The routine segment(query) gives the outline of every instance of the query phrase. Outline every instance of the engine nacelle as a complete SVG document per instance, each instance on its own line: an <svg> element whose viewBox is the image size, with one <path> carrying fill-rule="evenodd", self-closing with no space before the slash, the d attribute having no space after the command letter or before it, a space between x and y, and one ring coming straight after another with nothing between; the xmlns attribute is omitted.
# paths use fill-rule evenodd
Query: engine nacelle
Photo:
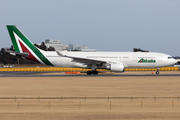
<svg viewBox="0 0 180 120"><path fill-rule="evenodd" d="M124 72L125 70L124 65L121 63L112 64L114 63L110 64L109 66L105 67L113 72Z"/></svg>

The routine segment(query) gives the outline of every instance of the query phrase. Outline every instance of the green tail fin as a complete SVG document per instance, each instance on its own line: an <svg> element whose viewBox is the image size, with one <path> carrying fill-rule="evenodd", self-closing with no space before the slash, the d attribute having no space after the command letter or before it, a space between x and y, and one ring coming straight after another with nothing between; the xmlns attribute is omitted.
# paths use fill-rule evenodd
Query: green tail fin
<svg viewBox="0 0 180 120"><path fill-rule="evenodd" d="M53 66L53 64L43 55L42 50L40 50L35 46L33 44L18 28L14 25L7 25L7 28L12 42L14 47L15 51L21 53L25 52L29 54L30 55L26 58L33 61L40 62L40 63Z"/></svg>

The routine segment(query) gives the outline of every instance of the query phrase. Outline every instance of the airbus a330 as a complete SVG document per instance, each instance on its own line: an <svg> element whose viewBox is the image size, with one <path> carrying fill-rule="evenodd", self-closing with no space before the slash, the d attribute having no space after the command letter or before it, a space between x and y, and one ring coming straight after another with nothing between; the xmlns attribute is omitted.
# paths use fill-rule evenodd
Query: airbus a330
<svg viewBox="0 0 180 120"><path fill-rule="evenodd" d="M105 69L109 70L113 72L124 72L126 67L127 68L157 68L169 66L175 64L177 61L169 55L161 53L153 52L91 52L59 51L45 51L40 49L33 45L33 44L18 28L14 25L7 25L7 28L15 51L9 51L11 55L21 56L27 59L47 65L57 67L76 68L80 68L91 69L91 71L87 71L87 75L97 75L98 73L97 69ZM159 74L159 69L157 69L156 74Z"/></svg>

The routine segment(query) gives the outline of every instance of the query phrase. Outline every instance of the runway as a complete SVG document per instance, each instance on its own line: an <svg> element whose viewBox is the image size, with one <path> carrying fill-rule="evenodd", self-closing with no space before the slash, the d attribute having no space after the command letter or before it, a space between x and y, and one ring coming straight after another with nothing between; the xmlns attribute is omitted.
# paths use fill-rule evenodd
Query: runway
<svg viewBox="0 0 180 120"><path fill-rule="evenodd" d="M179 86L180 84L179 75L180 77L179 71L171 71L159 72L162 74L158 75L152 74L152 71L127 72L122 73L101 73L96 76L88 76L84 73L77 75L66 75L65 72L0 72L0 89L1 87L0 96L1 96L0 103L0 116L5 119L17 119L19 120L37 118L48 118L55 119L59 117L63 117L65 119L80 119L78 118L87 119L96 119L101 118L104 116L103 120L107 118L107 116L116 116L110 119L141 119L143 114L143 119L155 118L151 116L155 116L159 119L167 118L167 120L173 118L178 120L180 116ZM143 102L143 108L141 107ZM22 117L15 117L20 116Z"/></svg>
<svg viewBox="0 0 180 120"><path fill-rule="evenodd" d="M180 76L180 71L179 73L175 72L177 73L165 73L157 75L155 74L151 74L143 72L133 73L129 73L123 74L125 73L113 74L105 73L101 73L97 75L86 75L85 73L81 74L64 74L64 72L35 72L29 71L31 72L0 72L0 77L151 77L155 76L153 77L170 76Z"/></svg>

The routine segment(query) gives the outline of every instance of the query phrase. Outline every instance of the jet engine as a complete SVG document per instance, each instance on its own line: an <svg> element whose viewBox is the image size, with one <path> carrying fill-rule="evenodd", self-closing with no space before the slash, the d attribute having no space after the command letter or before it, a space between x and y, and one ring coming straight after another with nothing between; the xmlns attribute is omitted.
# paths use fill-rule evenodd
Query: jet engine
<svg viewBox="0 0 180 120"><path fill-rule="evenodd" d="M113 72L124 72L125 70L123 63L112 63L107 66L106 67L107 69L112 71Z"/></svg>

